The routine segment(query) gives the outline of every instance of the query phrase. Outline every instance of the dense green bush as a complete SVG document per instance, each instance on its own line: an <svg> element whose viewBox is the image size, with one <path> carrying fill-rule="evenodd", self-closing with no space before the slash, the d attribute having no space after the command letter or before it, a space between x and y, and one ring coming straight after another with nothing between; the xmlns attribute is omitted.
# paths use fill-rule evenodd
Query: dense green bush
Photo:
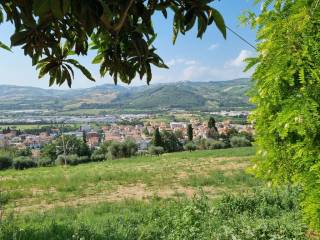
<svg viewBox="0 0 320 240"><path fill-rule="evenodd" d="M133 141L129 139L125 140L127 141L122 142L112 141L104 142L98 149L93 152L94 157L92 159L92 161L102 161L108 159L129 158L137 154L138 149L138 145Z"/></svg>
<svg viewBox="0 0 320 240"><path fill-rule="evenodd" d="M127 140L122 143L123 145L123 153L124 157L128 158L134 156L138 151L138 145L132 140L129 139Z"/></svg>
<svg viewBox="0 0 320 240"><path fill-rule="evenodd" d="M178 152L183 150L183 145L179 140L175 134L174 132L164 131L161 134L162 141L162 145L161 145L164 149L165 152Z"/></svg>
<svg viewBox="0 0 320 240"><path fill-rule="evenodd" d="M66 157L63 156L65 155L59 155L55 162L56 165L65 165L65 162L68 165L74 166L80 164L87 163L92 161L90 157L88 156L79 156L75 154L69 154L71 155L66 155ZM48 160L48 163L52 162L50 161L52 160Z"/></svg>
<svg viewBox="0 0 320 240"><path fill-rule="evenodd" d="M67 163L66 159L64 155L59 155L55 161L55 164L58 165L65 165Z"/></svg>
<svg viewBox="0 0 320 240"><path fill-rule="evenodd" d="M57 159L59 155L63 155L65 149L65 154L68 155L89 156L91 156L91 151L87 144L81 140L74 136L62 136L58 138L58 139L51 143L44 146L41 150L41 154L42 156L51 158L53 160Z"/></svg>
<svg viewBox="0 0 320 240"><path fill-rule="evenodd" d="M96 162L98 162L106 160L106 156L103 154L99 154L99 152L95 153L95 151L91 156L91 161Z"/></svg>
<svg viewBox="0 0 320 240"><path fill-rule="evenodd" d="M200 139L195 142L197 149L202 150L207 150L222 149L230 147L229 144L228 144L224 141L209 139ZM229 139L228 140L229 142Z"/></svg>
<svg viewBox="0 0 320 240"><path fill-rule="evenodd" d="M30 148L25 148L27 149L21 149L16 151L16 156L30 157L32 156L32 152Z"/></svg>
<svg viewBox="0 0 320 240"><path fill-rule="evenodd" d="M110 146L108 147L108 151L107 153L108 159L115 159L124 157L124 147L122 143L118 142L112 142Z"/></svg>
<svg viewBox="0 0 320 240"><path fill-rule="evenodd" d="M79 163L79 156L75 154L71 154L66 156L66 160L68 165L78 165Z"/></svg>
<svg viewBox="0 0 320 240"><path fill-rule="evenodd" d="M0 209L1 211L2 206L8 203L9 199L8 194L0 191ZM1 217L0 219L0 225L1 223Z"/></svg>
<svg viewBox="0 0 320 240"><path fill-rule="evenodd" d="M54 165L54 161L51 159L47 157L42 157L38 159L37 158L37 163L39 167L45 167L52 166Z"/></svg>
<svg viewBox="0 0 320 240"><path fill-rule="evenodd" d="M126 140L126 141L122 143L120 142L112 142L108 148L107 157L109 159L128 158L133 156L137 153L138 149L137 144L134 142L130 140Z"/></svg>
<svg viewBox="0 0 320 240"><path fill-rule="evenodd" d="M79 162L79 157L77 155L73 154L69 155L65 155L67 156L61 155L59 155L55 162L57 166L58 165L65 165L65 163L68 165L77 165Z"/></svg>
<svg viewBox="0 0 320 240"><path fill-rule="evenodd" d="M11 167L12 167L12 162L13 162L11 157L9 156L2 155L1 157L0 155L0 170L7 169Z"/></svg>
<svg viewBox="0 0 320 240"><path fill-rule="evenodd" d="M109 146L114 142L112 141L105 141L107 142L103 142L102 145L101 143L98 149L94 150L93 155L103 155L105 156L108 152L108 150Z"/></svg>
<svg viewBox="0 0 320 240"><path fill-rule="evenodd" d="M198 148L197 147L193 142L189 142L184 145L184 150L188 151L192 152L190 151L194 151Z"/></svg>
<svg viewBox="0 0 320 240"><path fill-rule="evenodd" d="M234 136L230 138L230 143L232 147L247 147L252 145L250 141L247 138L238 136Z"/></svg>
<svg viewBox="0 0 320 240"><path fill-rule="evenodd" d="M198 149L201 150L207 150L208 144L207 145L207 140L205 139L197 139L199 140L195 141L195 145L196 144Z"/></svg>
<svg viewBox="0 0 320 240"><path fill-rule="evenodd" d="M46 158L50 158L53 162L54 161L57 159L57 148L56 144L52 143L48 143L50 144L46 144L41 150L41 156Z"/></svg>
<svg viewBox="0 0 320 240"><path fill-rule="evenodd" d="M13 167L17 170L21 170L30 168L37 167L37 163L30 158L29 157L25 157L21 156L21 157L14 158L13 163Z"/></svg>
<svg viewBox="0 0 320 240"><path fill-rule="evenodd" d="M211 150L218 149L222 149L226 148L226 144L222 141L214 140L208 140L207 143L207 149Z"/></svg>
<svg viewBox="0 0 320 240"><path fill-rule="evenodd" d="M80 156L78 159L78 164L81 164L90 162L91 160L89 156Z"/></svg>
<svg viewBox="0 0 320 240"><path fill-rule="evenodd" d="M69 154L71 155L66 155L66 157L63 156L65 155L59 155L55 162L56 165L65 165L65 161L68 165L74 166L80 164L91 162L91 158L88 156L79 156L75 154Z"/></svg>
<svg viewBox="0 0 320 240"><path fill-rule="evenodd" d="M152 146L154 145L150 146L148 150L149 154L153 155L157 155L158 156L164 153L164 148L159 146Z"/></svg>
<svg viewBox="0 0 320 240"><path fill-rule="evenodd" d="M270 218L278 216L279 212L283 211L299 213L299 195L300 191L297 189L288 187L283 189L276 189L274 190L266 189L255 191L254 194L244 195L245 194L237 195L225 195L220 201L216 208L219 215L224 216L228 218L232 218L236 214L242 214L244 213L251 216L262 218Z"/></svg>

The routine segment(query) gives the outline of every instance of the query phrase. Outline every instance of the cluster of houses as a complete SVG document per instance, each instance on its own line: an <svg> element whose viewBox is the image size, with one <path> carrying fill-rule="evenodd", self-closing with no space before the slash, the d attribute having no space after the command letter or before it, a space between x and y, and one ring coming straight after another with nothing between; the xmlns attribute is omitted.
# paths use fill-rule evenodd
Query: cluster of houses
<svg viewBox="0 0 320 240"><path fill-rule="evenodd" d="M48 134L47 132L43 132L38 135L26 134L19 134L19 131L14 130L10 130L10 132L4 134L0 133L0 147L14 147L20 149L28 148L33 149L38 149L45 145L49 143L58 135L54 134Z"/></svg>
<svg viewBox="0 0 320 240"><path fill-rule="evenodd" d="M121 142L127 139L132 139L137 143L140 150L144 150L148 148L152 139L153 133L158 127L160 131L167 131L176 132L182 142L186 141L188 137L187 133L188 125L191 124L193 128L194 139L201 138L207 138L208 127L206 123L202 123L196 120L192 120L189 122L172 122L169 124L163 123L155 123L151 122L144 125L137 125L133 126L129 125L123 125L113 124L103 127L100 130L92 129L90 125L82 125L78 131L62 133L65 135L72 135L85 140L89 147L93 149L98 147L103 141L117 141ZM57 129L52 129L51 133L43 132L38 135L24 134L18 134L18 131L12 130L10 132L3 134L0 133L0 147L12 146L21 149L25 148L38 149L54 140L58 136L59 130ZM243 125L231 124L230 121L225 121L217 123L217 129L220 134L225 134L232 128L234 128L240 132L244 132L253 133L253 125Z"/></svg>

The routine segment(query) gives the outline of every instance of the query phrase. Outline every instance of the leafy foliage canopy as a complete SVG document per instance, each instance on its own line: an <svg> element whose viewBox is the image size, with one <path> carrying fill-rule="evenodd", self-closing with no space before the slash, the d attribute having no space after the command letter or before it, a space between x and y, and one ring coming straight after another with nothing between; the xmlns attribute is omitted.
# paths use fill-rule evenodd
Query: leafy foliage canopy
<svg viewBox="0 0 320 240"><path fill-rule="evenodd" d="M226 38L226 28L222 15L215 9L209 5L215 0L200 0L196 1L184 0L89 0L5 0L0 2L0 24L5 21L12 23L15 31L11 38L11 46L21 46L25 55L30 57L33 63L39 71L39 78L49 76L50 86L54 84L62 85L65 81L70 87L74 76L74 68L79 69L88 79L95 81L90 72L75 59L70 56L75 55L87 55L90 49L97 52L92 62L100 65L100 73L102 77L108 74L113 77L116 84L119 78L122 82L129 84L137 75L142 79L146 78L148 84L152 78L151 65L162 68L167 67L157 53L153 44L157 36L152 23L152 17L159 12L167 19L170 10L173 14L173 42L175 42L179 33L185 34L197 24L198 28L197 37L201 38L209 25L214 23ZM0 48L11 50L5 44L0 42Z"/></svg>
<svg viewBox="0 0 320 240"><path fill-rule="evenodd" d="M320 1L278 0L270 1L256 1L263 2L262 12L259 16L249 13L246 20L251 21L253 27L258 27L258 56L249 60L248 68L257 65L253 76L254 86L251 92L251 100L257 107L252 116L252 120L256 121L256 127L258 151L256 173L276 183L290 182L302 186L304 192L302 205L307 219L310 223L312 228L320 230L320 89Z"/></svg>

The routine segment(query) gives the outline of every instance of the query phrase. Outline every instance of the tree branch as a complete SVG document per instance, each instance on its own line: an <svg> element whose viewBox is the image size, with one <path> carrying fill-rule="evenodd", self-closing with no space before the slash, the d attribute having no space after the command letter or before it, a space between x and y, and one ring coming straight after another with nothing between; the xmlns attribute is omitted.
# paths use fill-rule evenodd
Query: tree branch
<svg viewBox="0 0 320 240"><path fill-rule="evenodd" d="M129 11L134 1L135 0L130 0L130 3L129 1L128 5L122 15L119 22L114 27L114 31L119 32L123 26L127 17Z"/></svg>
<svg viewBox="0 0 320 240"><path fill-rule="evenodd" d="M130 2L129 2L118 23L114 25L111 25L110 22L107 21L104 14L100 17L100 19L106 29L117 32L119 32L123 26L128 15L128 13L134 1L135 0L130 0Z"/></svg>
<svg viewBox="0 0 320 240"><path fill-rule="evenodd" d="M111 24L104 18L104 13L100 18L101 21L106 29L110 30L114 30Z"/></svg>

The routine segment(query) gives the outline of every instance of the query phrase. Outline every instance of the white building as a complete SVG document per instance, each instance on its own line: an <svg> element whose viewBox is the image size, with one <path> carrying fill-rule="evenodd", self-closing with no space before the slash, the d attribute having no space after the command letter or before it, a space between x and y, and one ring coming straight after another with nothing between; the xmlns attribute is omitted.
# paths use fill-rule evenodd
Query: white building
<svg viewBox="0 0 320 240"><path fill-rule="evenodd" d="M171 122L170 124L170 128L174 130L174 129L178 128L179 129L183 128L187 128L187 123L183 122Z"/></svg>

